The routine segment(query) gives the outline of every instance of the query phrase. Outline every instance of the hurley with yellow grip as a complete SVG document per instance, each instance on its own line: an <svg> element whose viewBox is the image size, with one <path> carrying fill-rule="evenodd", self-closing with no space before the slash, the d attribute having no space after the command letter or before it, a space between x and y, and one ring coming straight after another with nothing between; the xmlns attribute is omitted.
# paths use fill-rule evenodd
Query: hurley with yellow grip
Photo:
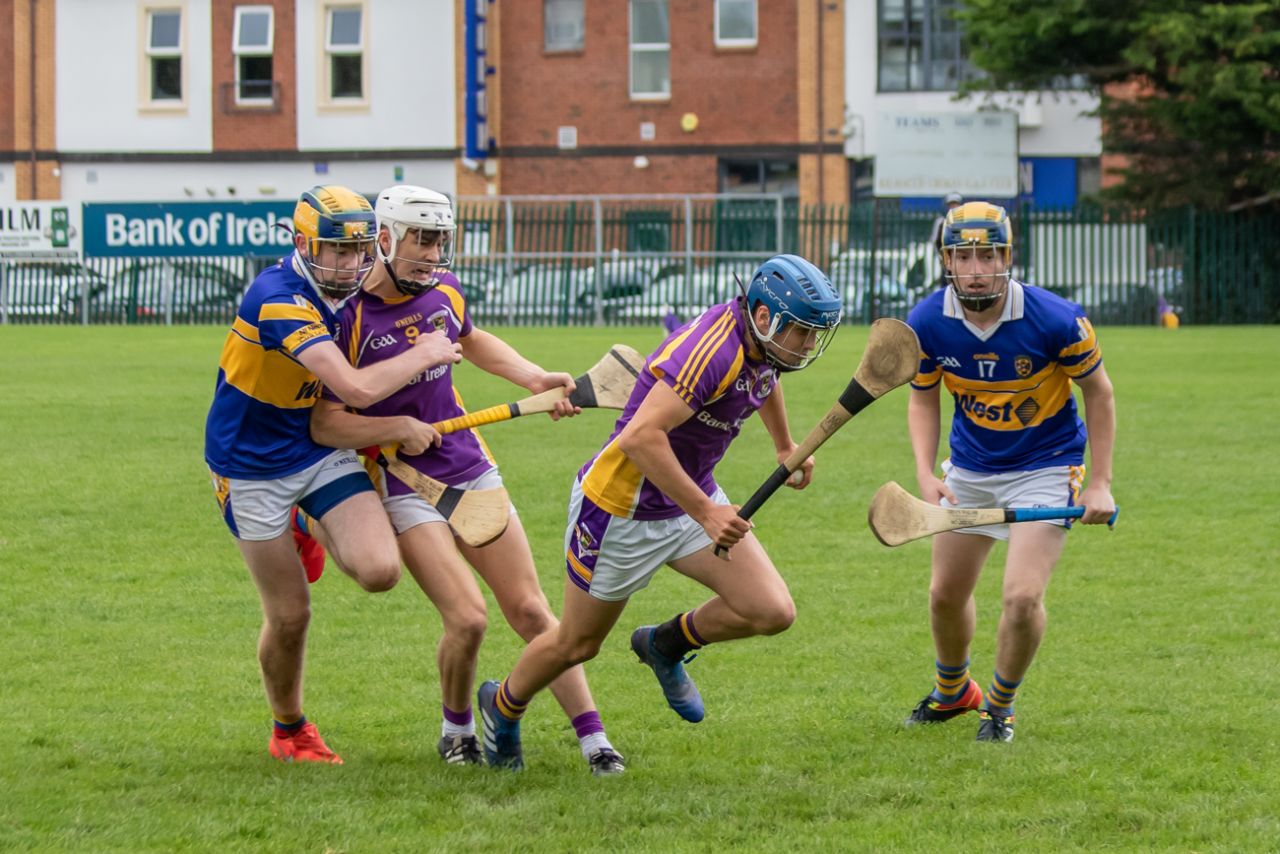
<svg viewBox="0 0 1280 854"><path fill-rule="evenodd" d="M589 371L575 379L575 390L567 396L570 402L581 408L601 408L624 409L639 372L644 363L644 357L628 345L616 344ZM507 420L525 415L554 411L557 402L565 399L564 388L554 388L515 402L497 405L431 424L434 429L443 434Z"/></svg>

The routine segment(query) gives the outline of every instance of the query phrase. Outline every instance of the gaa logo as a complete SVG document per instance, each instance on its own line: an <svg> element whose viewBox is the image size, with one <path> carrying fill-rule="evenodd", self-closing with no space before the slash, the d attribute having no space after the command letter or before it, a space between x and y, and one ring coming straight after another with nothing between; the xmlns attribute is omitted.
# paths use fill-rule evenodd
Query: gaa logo
<svg viewBox="0 0 1280 854"><path fill-rule="evenodd" d="M1018 377L1023 378L1030 376L1033 369L1033 365L1031 357L1024 355L1018 355L1014 361L1014 367Z"/></svg>

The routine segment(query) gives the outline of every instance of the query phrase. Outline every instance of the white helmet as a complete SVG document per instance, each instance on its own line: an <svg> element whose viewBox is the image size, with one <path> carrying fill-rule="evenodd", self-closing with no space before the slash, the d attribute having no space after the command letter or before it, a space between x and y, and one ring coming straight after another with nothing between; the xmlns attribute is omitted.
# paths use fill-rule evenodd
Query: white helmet
<svg viewBox="0 0 1280 854"><path fill-rule="evenodd" d="M399 279L392 270L391 262L397 259L397 251L401 242L413 232L413 237L419 244L428 243L438 246L438 258L428 264L419 262L421 270L432 273L446 269L452 263L456 225L450 200L445 195L422 187L410 185L397 185L379 192L375 206L375 213L379 229L386 228L390 237L390 251L385 254L380 241L377 249L378 257L384 264L399 289L406 294L419 294L434 286L436 280ZM399 258L403 260L418 261L414 259Z"/></svg>

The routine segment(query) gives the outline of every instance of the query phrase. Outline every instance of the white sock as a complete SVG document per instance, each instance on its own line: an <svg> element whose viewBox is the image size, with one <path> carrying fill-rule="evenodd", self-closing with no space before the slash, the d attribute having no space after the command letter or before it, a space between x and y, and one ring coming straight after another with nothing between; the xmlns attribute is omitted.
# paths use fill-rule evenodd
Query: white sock
<svg viewBox="0 0 1280 854"><path fill-rule="evenodd" d="M446 737L450 737L458 735L475 735L475 722L473 717L467 724L456 724L452 723L446 719L442 719L442 736Z"/></svg>
<svg viewBox="0 0 1280 854"><path fill-rule="evenodd" d="M613 748L604 732L597 732L580 738L580 746L584 759L590 759L591 755L598 750L605 748L612 750Z"/></svg>

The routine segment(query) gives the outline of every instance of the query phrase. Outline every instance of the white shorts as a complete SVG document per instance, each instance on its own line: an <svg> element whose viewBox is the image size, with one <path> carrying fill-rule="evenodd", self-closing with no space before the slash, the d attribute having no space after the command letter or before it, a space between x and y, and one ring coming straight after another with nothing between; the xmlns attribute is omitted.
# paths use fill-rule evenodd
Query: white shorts
<svg viewBox="0 0 1280 854"><path fill-rule="evenodd" d="M288 530L293 506L298 505L312 518L321 519L330 509L353 495L374 489L367 474L353 450L336 450L319 462L297 473L273 480L245 480L225 477L212 473L214 490L225 522L235 537L249 541L263 541L276 538Z"/></svg>
<svg viewBox="0 0 1280 854"><path fill-rule="evenodd" d="M1086 474L1084 466L1060 466L1024 471L996 473L980 473L955 467L948 459L942 465L944 481L956 496L959 504L953 504L944 497L939 502L944 507L987 508L1018 508L1075 506ZM999 524L959 529L955 533L982 535L1005 541L1009 540L1009 524ZM1045 520L1069 528L1072 520Z"/></svg>
<svg viewBox="0 0 1280 854"><path fill-rule="evenodd" d="M384 496L382 502L397 536L416 526L432 522L448 523L438 509L416 493L411 493L406 495ZM458 484L454 488L462 490L475 490L503 487L503 481L498 469L493 467L474 479ZM510 515L515 517L516 513L514 506L509 503Z"/></svg>
<svg viewBox="0 0 1280 854"><path fill-rule="evenodd" d="M580 482L575 481L570 498L565 538L566 570L570 581L593 597L603 601L620 601L626 599L647 585L652 577L663 565L688 556L713 544L700 525L686 514L663 520L639 520L615 516L600 508L583 495ZM712 499L718 504L730 504L722 489L718 488Z"/></svg>

